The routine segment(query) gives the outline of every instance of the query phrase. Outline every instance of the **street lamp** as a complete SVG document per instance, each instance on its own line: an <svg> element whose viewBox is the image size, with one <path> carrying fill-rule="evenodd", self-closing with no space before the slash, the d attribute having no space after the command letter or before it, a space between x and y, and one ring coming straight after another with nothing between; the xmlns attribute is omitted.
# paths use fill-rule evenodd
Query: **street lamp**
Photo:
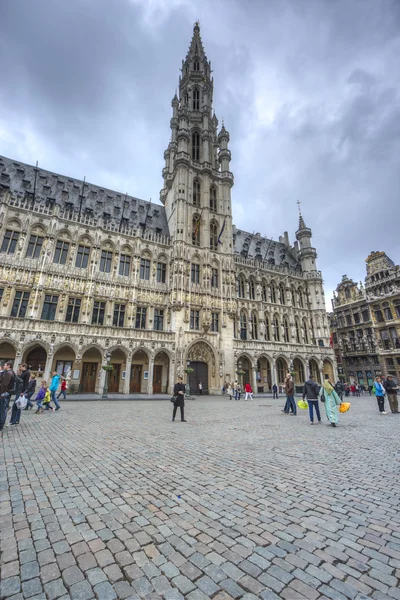
<svg viewBox="0 0 400 600"><path fill-rule="evenodd" d="M107 400L108 396L108 380L109 372L113 370L113 366L111 364L110 366L111 353L107 351L106 356L106 364L102 367L105 372L105 382L104 384L102 398Z"/></svg>
<svg viewBox="0 0 400 600"><path fill-rule="evenodd" d="M190 396L190 385L189 381L190 373L194 371L192 370L190 366L191 362L190 360L187 360L186 367L185 371L187 375L187 380L185 384L185 392L186 396Z"/></svg>

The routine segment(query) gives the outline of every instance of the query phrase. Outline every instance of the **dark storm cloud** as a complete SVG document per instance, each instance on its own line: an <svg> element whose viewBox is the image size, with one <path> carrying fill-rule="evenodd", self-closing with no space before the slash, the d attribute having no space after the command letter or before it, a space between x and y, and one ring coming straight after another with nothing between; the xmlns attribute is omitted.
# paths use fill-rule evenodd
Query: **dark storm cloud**
<svg viewBox="0 0 400 600"><path fill-rule="evenodd" d="M79 177L144 198L158 199L164 150L169 142L170 103L178 82L179 70L190 41L193 22L199 17L205 48L214 70L215 88L214 105L221 124L222 117L231 134L234 220L240 228L276 236L288 229L292 240L298 221L296 200L301 200L304 218L312 230L329 296L344 272L358 280L364 276L364 260L372 249L384 249L399 263L400 111L400 3L396 0L207 0L199 4L183 0L6 0L0 4L0 153L28 162L39 161L44 168Z"/></svg>

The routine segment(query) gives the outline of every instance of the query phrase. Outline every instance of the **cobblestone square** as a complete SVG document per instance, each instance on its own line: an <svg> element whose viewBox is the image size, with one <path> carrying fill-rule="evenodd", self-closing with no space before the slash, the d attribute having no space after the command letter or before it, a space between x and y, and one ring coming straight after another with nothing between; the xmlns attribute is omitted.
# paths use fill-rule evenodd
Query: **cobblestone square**
<svg viewBox="0 0 400 600"><path fill-rule="evenodd" d="M324 424L310 426L305 410L293 418L280 412L284 401L261 398L246 403L206 397L185 403L187 423L171 422L171 403L164 401L64 402L59 413L39 415L24 412L19 426L5 428L0 457L1 511L1 599L97 600L128 599L201 600L208 599L321 599L400 598L399 435L400 415L379 415L374 397L351 398L352 406L334 429Z"/></svg>

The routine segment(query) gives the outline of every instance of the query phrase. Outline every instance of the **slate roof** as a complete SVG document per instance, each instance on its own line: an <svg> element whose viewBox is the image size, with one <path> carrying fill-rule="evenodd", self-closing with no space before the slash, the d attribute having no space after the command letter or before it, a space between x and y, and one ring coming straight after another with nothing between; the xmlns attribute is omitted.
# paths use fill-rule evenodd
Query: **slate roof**
<svg viewBox="0 0 400 600"><path fill-rule="evenodd" d="M282 242L271 240L258 234L254 234L241 230L234 226L233 231L233 238L235 254L245 258L264 260L270 264L278 266L285 266L293 268L298 267L298 261L294 254L293 249Z"/></svg>
<svg viewBox="0 0 400 600"><path fill-rule="evenodd" d="M82 201L81 215L92 215L97 218L102 218L107 222L118 226L123 218L123 224L138 229L146 220L146 229L165 236L169 236L169 232L165 209L162 205L156 204L127 195L99 186L86 182L84 186L82 181L75 178L57 174L38 167L36 175L36 188L35 199L38 203L49 206L57 204L62 208L78 213ZM0 188L9 190L16 197L33 197L35 185L35 167L24 163L0 156Z"/></svg>

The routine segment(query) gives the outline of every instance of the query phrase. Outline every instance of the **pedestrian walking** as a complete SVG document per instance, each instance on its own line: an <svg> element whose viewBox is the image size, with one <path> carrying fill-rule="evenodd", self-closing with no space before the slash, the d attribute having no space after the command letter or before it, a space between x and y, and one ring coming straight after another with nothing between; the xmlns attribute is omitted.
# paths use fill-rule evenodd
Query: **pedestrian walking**
<svg viewBox="0 0 400 600"><path fill-rule="evenodd" d="M315 382L312 374L310 374L309 379L305 383L303 391L303 401L306 397L308 403L310 420L310 424L314 424L314 409L319 424L321 422L321 418L318 399L319 397L320 386Z"/></svg>
<svg viewBox="0 0 400 600"><path fill-rule="evenodd" d="M242 390L240 384L237 384L236 391L236 393L235 400L240 401L241 395Z"/></svg>
<svg viewBox="0 0 400 600"><path fill-rule="evenodd" d="M233 393L233 389L230 383L229 382L227 389L227 393L229 397L230 400L232 400Z"/></svg>
<svg viewBox="0 0 400 600"><path fill-rule="evenodd" d="M398 387L394 381L392 375L388 375L386 379L383 383L383 386L387 394L391 412L395 414L399 414L398 405L398 400L397 395Z"/></svg>
<svg viewBox="0 0 400 600"><path fill-rule="evenodd" d="M245 400L246 402L249 398L251 400L253 396L253 391L251 386L250 383L246 382L244 390L245 390Z"/></svg>
<svg viewBox="0 0 400 600"><path fill-rule="evenodd" d="M40 388L35 400L36 400L37 409L34 414L40 414L44 411L43 405L43 401L44 401L46 397L46 393L48 393L48 403L50 400L50 393L47 389L47 382L43 380L41 384L41 388Z"/></svg>
<svg viewBox="0 0 400 600"><path fill-rule="evenodd" d="M198 385L198 390L200 395L202 395L202 393L203 387L201 382L199 382Z"/></svg>
<svg viewBox="0 0 400 600"><path fill-rule="evenodd" d="M66 395L67 383L65 378L62 378L61 387L60 393L58 394L57 399L59 399L61 395L63 396L64 400L66 399Z"/></svg>
<svg viewBox="0 0 400 600"><path fill-rule="evenodd" d="M184 408L185 404L184 402L185 386L182 377L178 377L178 380L174 387L173 393L175 398L173 412L172 421L175 421L175 418L178 407L180 408L181 422L186 422L184 415Z"/></svg>
<svg viewBox="0 0 400 600"><path fill-rule="evenodd" d="M56 409L52 406L51 407L51 402L52 398L51 397L51 393L50 388L47 388L45 392L45 395L43 401L43 409L45 410L49 410L53 412L55 412ZM40 411L43 412L43 411L44 410Z"/></svg>
<svg viewBox="0 0 400 600"><path fill-rule="evenodd" d="M385 390L385 388L383 387L381 378L379 376L375 378L375 382L373 387L372 390L376 397L378 405L379 412L384 415L386 415L384 404Z"/></svg>
<svg viewBox="0 0 400 600"><path fill-rule="evenodd" d="M334 387L336 392L340 398L342 401L343 399L343 392L344 388L342 383L339 381L338 380Z"/></svg>
<svg viewBox="0 0 400 600"><path fill-rule="evenodd" d="M294 396L294 382L290 373L287 373L284 386L287 398L284 411L287 415L290 412L291 415L296 416L297 414L297 410L295 401Z"/></svg>
<svg viewBox="0 0 400 600"><path fill-rule="evenodd" d="M33 404L31 401L31 397L34 395L36 386L36 379L35 374L31 373L30 376L27 389L25 393L27 400L27 405L24 410L28 410L33 408Z"/></svg>
<svg viewBox="0 0 400 600"><path fill-rule="evenodd" d="M2 432L6 421L8 408L9 408L9 402L11 395L11 391L14 386L15 374L12 368L13 365L11 361L7 361L3 366L0 379L0 432Z"/></svg>
<svg viewBox="0 0 400 600"><path fill-rule="evenodd" d="M332 427L336 427L338 422L338 407L341 403L341 401L335 390L333 384L329 380L329 375L325 374L324 384L320 391L320 399L324 402L325 406L326 415Z"/></svg>
<svg viewBox="0 0 400 600"><path fill-rule="evenodd" d="M273 394L273 399L279 399L278 394L278 388L276 384L277 383L274 383L272 388Z"/></svg>
<svg viewBox="0 0 400 600"><path fill-rule="evenodd" d="M55 370L52 374L52 378L49 389L51 398L51 401L53 401L56 407L56 411L60 409L61 408L56 395L60 382L61 377L60 376Z"/></svg>
<svg viewBox="0 0 400 600"><path fill-rule="evenodd" d="M11 417L9 425L18 425L20 421L22 409L18 407L17 403L18 397L25 395L28 388L30 377L30 373L26 363L22 363L19 368L15 377L15 382L14 386L15 396L14 401L12 405Z"/></svg>

